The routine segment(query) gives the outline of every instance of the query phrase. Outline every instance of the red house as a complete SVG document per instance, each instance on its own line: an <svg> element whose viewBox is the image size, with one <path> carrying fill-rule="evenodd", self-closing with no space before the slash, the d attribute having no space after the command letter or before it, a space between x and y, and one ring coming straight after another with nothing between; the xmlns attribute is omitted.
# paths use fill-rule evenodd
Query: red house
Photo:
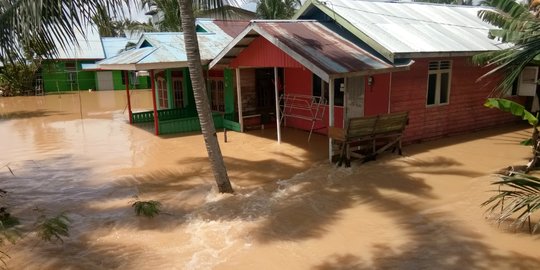
<svg viewBox="0 0 540 270"><path fill-rule="evenodd" d="M210 63L210 67L236 68L237 98L241 124L254 116L263 119L278 119L278 133L281 119L288 126L325 134L328 126L341 126L348 117L364 116L409 111L409 123L403 140L411 142L471 131L515 120L511 115L483 107L484 101L498 84L498 78L477 79L488 71L471 63L471 57L481 52L500 50L506 45L488 38L488 30L494 27L480 20L476 15L482 7L452 6L416 3L377 2L334 0L323 3L314 0L305 2L293 21L254 21L238 36Z"/></svg>

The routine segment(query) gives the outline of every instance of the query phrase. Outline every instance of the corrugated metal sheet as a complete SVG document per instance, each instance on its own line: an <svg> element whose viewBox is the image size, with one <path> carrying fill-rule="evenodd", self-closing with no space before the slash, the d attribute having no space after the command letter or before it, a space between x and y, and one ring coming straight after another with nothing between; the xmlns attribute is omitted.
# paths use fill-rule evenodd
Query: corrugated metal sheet
<svg viewBox="0 0 540 270"><path fill-rule="evenodd" d="M331 77L345 76L346 74L375 73L379 71L396 69L396 67L375 56L331 30L323 23L312 21L253 21L248 28L229 45L227 49L223 51L211 62L210 67L230 63L231 59L239 55L245 46L250 44L258 35L262 36L323 79L327 80Z"/></svg>
<svg viewBox="0 0 540 270"><path fill-rule="evenodd" d="M62 60L63 59L104 59L105 55L99 34L95 27L90 27L83 33L76 32L76 38L78 45L75 43L71 43L67 45L64 49L60 47L60 43L57 41L55 42L58 49L59 53L54 59Z"/></svg>
<svg viewBox="0 0 540 270"><path fill-rule="evenodd" d="M488 38L488 31L495 27L479 19L477 13L484 7L460 6L442 5L422 3L388 2L378 2L347 0L329 0L324 4L312 3L313 6L321 9L331 18L341 17L362 33L394 54L437 52L473 52L498 50L506 46L497 41ZM300 18L309 18L309 15L296 15ZM304 9L304 14L308 13L310 9Z"/></svg>
<svg viewBox="0 0 540 270"><path fill-rule="evenodd" d="M184 46L184 38L183 33L178 32L176 33L144 33L138 43L136 49L124 52L114 57L98 62L101 69L150 69L163 68L182 67L187 66L187 57ZM209 32L203 33L198 33L198 38L202 63L208 63L233 39L221 28L229 26L234 29L239 27L240 23L234 24L226 24L219 26L209 20L204 22L203 27ZM145 47L147 43L150 47ZM242 23L246 25L247 21Z"/></svg>
<svg viewBox="0 0 540 270"><path fill-rule="evenodd" d="M106 58L110 58L115 56L119 54L122 50L124 50L128 42L137 43L138 40L131 40L127 38L123 37L104 37L102 38L101 38L105 55Z"/></svg>
<svg viewBox="0 0 540 270"><path fill-rule="evenodd" d="M247 10L251 12L255 12L258 1L256 0L223 0L223 5L226 6L230 6L242 9Z"/></svg>

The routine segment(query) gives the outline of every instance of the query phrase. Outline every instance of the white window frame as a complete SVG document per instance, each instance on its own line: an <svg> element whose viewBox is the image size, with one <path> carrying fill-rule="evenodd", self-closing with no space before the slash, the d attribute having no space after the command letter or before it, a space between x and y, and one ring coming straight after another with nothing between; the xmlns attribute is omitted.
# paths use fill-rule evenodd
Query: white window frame
<svg viewBox="0 0 540 270"><path fill-rule="evenodd" d="M437 61L430 61L428 64L428 72L426 90L426 102L425 100L426 107L430 107L446 105L450 103L451 84L452 78L452 70L453 62L450 60L441 60ZM428 104L429 88L429 76L433 74L437 75L436 76L435 89L435 100L434 98L435 103L431 104ZM448 73L448 81L447 90L448 88L446 102L442 103L440 102L441 98L441 82L442 74L446 74L444 73ZM448 63L448 68L442 68L441 64L445 62Z"/></svg>
<svg viewBox="0 0 540 270"><path fill-rule="evenodd" d="M167 83L164 77L159 77L157 78L158 98L158 104L160 109L169 109L168 98Z"/></svg>

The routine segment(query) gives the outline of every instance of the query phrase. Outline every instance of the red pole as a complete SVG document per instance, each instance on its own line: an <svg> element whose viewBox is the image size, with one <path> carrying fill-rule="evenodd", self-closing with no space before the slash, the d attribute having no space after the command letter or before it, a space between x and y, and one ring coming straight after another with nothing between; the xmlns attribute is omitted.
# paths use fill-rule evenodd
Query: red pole
<svg viewBox="0 0 540 270"><path fill-rule="evenodd" d="M129 117L129 122L131 125L133 121L132 118L132 113L130 97L129 84L129 80L128 71L124 71L125 83L126 83L127 101Z"/></svg>
<svg viewBox="0 0 540 270"><path fill-rule="evenodd" d="M157 109L156 96L155 82L154 75L154 70L150 70L151 87L152 93L154 117L155 135L159 135L159 121Z"/></svg>

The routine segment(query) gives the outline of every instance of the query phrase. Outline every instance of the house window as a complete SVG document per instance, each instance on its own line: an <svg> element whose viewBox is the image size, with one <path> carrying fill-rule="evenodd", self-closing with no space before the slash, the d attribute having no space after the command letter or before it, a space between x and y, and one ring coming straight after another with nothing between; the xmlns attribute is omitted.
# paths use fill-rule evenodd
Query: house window
<svg viewBox="0 0 540 270"><path fill-rule="evenodd" d="M167 84L165 79L161 77L160 76L157 80L158 93L159 107L162 109L167 109L168 107L168 101Z"/></svg>
<svg viewBox="0 0 540 270"><path fill-rule="evenodd" d="M173 86L174 100L175 108L182 108L184 107L183 88L183 83L181 78L173 78Z"/></svg>
<svg viewBox="0 0 540 270"><path fill-rule="evenodd" d="M67 71L71 71L75 72L76 70L76 64L73 62L66 62L65 65L65 70Z"/></svg>
<svg viewBox="0 0 540 270"><path fill-rule="evenodd" d="M427 98L426 102L427 106L436 105L448 104L449 100L450 85L451 77L451 61L435 61L429 63L428 80Z"/></svg>
<svg viewBox="0 0 540 270"><path fill-rule="evenodd" d="M312 83L313 89L313 96L321 96L321 91L324 92L324 96L326 100L329 100L329 94L328 87L329 89L329 84L321 79L321 78L314 74L313 75L313 85ZM343 106L344 98L344 92L341 91L341 87L344 82L343 78L339 79L335 79L334 82L334 105L337 106Z"/></svg>
<svg viewBox="0 0 540 270"><path fill-rule="evenodd" d="M211 105L211 109L214 111L224 112L225 111L224 100L224 82L223 78L210 78L209 83L210 87Z"/></svg>
<svg viewBox="0 0 540 270"><path fill-rule="evenodd" d="M67 73L68 77L68 83L73 84L75 84L77 80L76 72L69 72Z"/></svg>
<svg viewBox="0 0 540 270"><path fill-rule="evenodd" d="M135 71L131 71L129 72L129 76L130 84L134 86L140 85L139 84L139 79L136 72Z"/></svg>

